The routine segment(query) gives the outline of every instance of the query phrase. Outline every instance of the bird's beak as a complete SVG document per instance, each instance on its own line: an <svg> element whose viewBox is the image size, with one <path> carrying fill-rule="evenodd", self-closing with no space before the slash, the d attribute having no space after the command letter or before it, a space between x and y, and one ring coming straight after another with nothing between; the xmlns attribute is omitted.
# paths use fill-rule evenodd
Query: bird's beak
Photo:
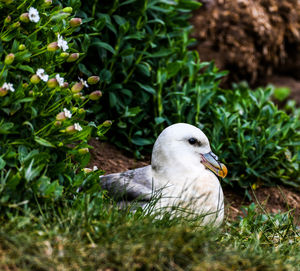
<svg viewBox="0 0 300 271"><path fill-rule="evenodd" d="M225 178L227 174L227 170L226 166L218 161L218 158L214 153L210 152L209 153L203 154L202 155L202 165L203 163L205 167L209 169L213 172L218 176Z"/></svg>

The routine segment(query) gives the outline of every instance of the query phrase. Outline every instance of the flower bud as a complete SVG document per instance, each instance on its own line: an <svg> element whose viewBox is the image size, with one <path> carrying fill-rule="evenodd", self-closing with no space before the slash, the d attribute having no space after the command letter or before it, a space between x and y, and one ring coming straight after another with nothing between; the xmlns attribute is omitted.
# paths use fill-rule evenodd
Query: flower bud
<svg viewBox="0 0 300 271"><path fill-rule="evenodd" d="M63 142L59 142L58 145L58 147L60 147L64 146L64 143Z"/></svg>
<svg viewBox="0 0 300 271"><path fill-rule="evenodd" d="M88 168L84 168L81 170L85 173L89 173L93 171L92 169Z"/></svg>
<svg viewBox="0 0 300 271"><path fill-rule="evenodd" d="M86 98L85 96L81 96L80 98L83 102Z"/></svg>
<svg viewBox="0 0 300 271"><path fill-rule="evenodd" d="M55 51L59 49L58 43L57 42L53 42L49 44L48 43L47 50L50 51Z"/></svg>
<svg viewBox="0 0 300 271"><path fill-rule="evenodd" d="M86 112L84 108L80 108L78 111L78 115L79 113L80 115L85 113Z"/></svg>
<svg viewBox="0 0 300 271"><path fill-rule="evenodd" d="M24 13L20 15L20 21L26 23L30 22L29 21L29 13Z"/></svg>
<svg viewBox="0 0 300 271"><path fill-rule="evenodd" d="M83 86L82 82L77 82L79 83L75 83L72 87L71 89L72 93L76 93L80 92L83 88Z"/></svg>
<svg viewBox="0 0 300 271"><path fill-rule="evenodd" d="M57 114L56 119L58 121L63 121L67 119L64 112L61 112Z"/></svg>
<svg viewBox="0 0 300 271"><path fill-rule="evenodd" d="M62 88L68 88L69 87L69 83L68 82L64 82Z"/></svg>
<svg viewBox="0 0 300 271"><path fill-rule="evenodd" d="M28 93L29 96L33 96L34 94L34 93L31 89Z"/></svg>
<svg viewBox="0 0 300 271"><path fill-rule="evenodd" d="M87 148L82 148L78 150L79 155L80 154L84 154L89 153L89 149Z"/></svg>
<svg viewBox="0 0 300 271"><path fill-rule="evenodd" d="M76 99L80 99L82 97L82 93L80 92L78 93L73 94L73 98Z"/></svg>
<svg viewBox="0 0 300 271"><path fill-rule="evenodd" d="M60 121L55 121L54 124L54 126L59 127L57 126L61 126L62 122Z"/></svg>
<svg viewBox="0 0 300 271"><path fill-rule="evenodd" d="M89 94L89 99L95 101L99 99L100 99L101 95L102 97L102 92L99 90L95 90L97 91L93 91L93 92Z"/></svg>
<svg viewBox="0 0 300 271"><path fill-rule="evenodd" d="M38 76L35 74L31 76L30 81L32 84L37 84L42 80L38 77L40 76Z"/></svg>
<svg viewBox="0 0 300 271"><path fill-rule="evenodd" d="M72 18L69 22L70 26L73 28L80 26L82 23L82 19L80 18Z"/></svg>
<svg viewBox="0 0 300 271"><path fill-rule="evenodd" d="M47 86L50 88L54 88L58 86L58 82L57 82L56 78L52 78L47 81Z"/></svg>
<svg viewBox="0 0 300 271"><path fill-rule="evenodd" d="M76 61L79 57L79 53L73 53L67 58L67 62L72 62Z"/></svg>
<svg viewBox="0 0 300 271"><path fill-rule="evenodd" d="M72 13L73 10L72 7L66 7L62 9L62 11L68 13Z"/></svg>
<svg viewBox="0 0 300 271"><path fill-rule="evenodd" d="M99 82L100 78L99 76L90 76L87 80L88 84L93 85Z"/></svg>
<svg viewBox="0 0 300 271"><path fill-rule="evenodd" d="M29 85L28 83L23 83L22 86L25 90Z"/></svg>
<svg viewBox="0 0 300 271"><path fill-rule="evenodd" d="M0 97L2 97L6 95L8 91L7 89L1 88L0 89Z"/></svg>
<svg viewBox="0 0 300 271"><path fill-rule="evenodd" d="M26 49L26 46L24 44L20 44L18 48L19 51L22 51Z"/></svg>
<svg viewBox="0 0 300 271"><path fill-rule="evenodd" d="M112 125L112 121L111 120L107 120L105 121L101 124L105 127L110 127Z"/></svg>
<svg viewBox="0 0 300 271"><path fill-rule="evenodd" d="M16 28L20 27L20 22L18 22L20 21L16 22L12 24L12 28Z"/></svg>
<svg viewBox="0 0 300 271"><path fill-rule="evenodd" d="M67 133L72 133L76 132L75 126L73 125L69 126L65 129L66 134Z"/></svg>
<svg viewBox="0 0 300 271"><path fill-rule="evenodd" d="M5 19L4 22L4 24L9 24L11 21L11 16L8 15Z"/></svg>
<svg viewBox="0 0 300 271"><path fill-rule="evenodd" d="M8 65L12 64L15 58L15 55L12 53L8 54L5 58L4 62L7 66Z"/></svg>
<svg viewBox="0 0 300 271"><path fill-rule="evenodd" d="M45 7L46 6L50 6L52 4L52 0L44 0Z"/></svg>
<svg viewBox="0 0 300 271"><path fill-rule="evenodd" d="M78 107L73 106L71 109L72 113L73 113L77 112L78 108Z"/></svg>
<svg viewBox="0 0 300 271"><path fill-rule="evenodd" d="M65 52L63 52L60 54L60 58L61 57L65 58L69 56L69 53Z"/></svg>

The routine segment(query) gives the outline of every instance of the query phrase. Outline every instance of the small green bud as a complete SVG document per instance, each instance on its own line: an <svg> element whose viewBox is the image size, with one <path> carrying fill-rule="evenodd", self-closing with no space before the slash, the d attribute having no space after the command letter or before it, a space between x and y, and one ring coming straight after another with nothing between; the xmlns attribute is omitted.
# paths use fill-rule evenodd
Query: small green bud
<svg viewBox="0 0 300 271"><path fill-rule="evenodd" d="M58 147L61 147L65 145L63 144L65 143L61 142L59 144L58 142Z"/></svg>
<svg viewBox="0 0 300 271"><path fill-rule="evenodd" d="M62 9L62 11L68 13L72 13L73 10L72 7L66 7Z"/></svg>
<svg viewBox="0 0 300 271"><path fill-rule="evenodd" d="M65 52L63 52L60 54L60 58L61 57L65 58L69 56L69 53Z"/></svg>
<svg viewBox="0 0 300 271"><path fill-rule="evenodd" d="M15 58L15 55L12 53L8 54L5 58L4 62L7 66L8 65L12 64Z"/></svg>
<svg viewBox="0 0 300 271"><path fill-rule="evenodd" d="M8 90L3 88L0 88L0 97L3 97L7 94Z"/></svg>
<svg viewBox="0 0 300 271"><path fill-rule="evenodd" d="M11 16L8 15L5 19L4 22L4 24L9 24L11 21Z"/></svg>
<svg viewBox="0 0 300 271"><path fill-rule="evenodd" d="M16 22L12 24L12 28L16 28L20 27L20 22L18 22L20 21Z"/></svg>
<svg viewBox="0 0 300 271"><path fill-rule="evenodd" d="M28 93L29 96L34 96L34 93L31 89Z"/></svg>
<svg viewBox="0 0 300 271"><path fill-rule="evenodd" d="M75 83L72 87L71 89L72 93L76 93L80 92L83 88L83 86L82 82L77 82L79 83Z"/></svg>
<svg viewBox="0 0 300 271"><path fill-rule="evenodd" d="M102 97L102 92L99 90L95 90L97 91L93 91L93 92L89 94L89 99L95 101L99 99L100 99L101 95Z"/></svg>
<svg viewBox="0 0 300 271"><path fill-rule="evenodd" d="M60 121L55 121L54 124L54 126L59 127L57 126L61 126L62 122Z"/></svg>
<svg viewBox="0 0 300 271"><path fill-rule="evenodd" d="M99 82L100 78L99 76L90 76L87 80L88 84L93 85Z"/></svg>
<svg viewBox="0 0 300 271"><path fill-rule="evenodd" d="M81 92L73 94L73 98L76 99L76 100L81 98L82 97L82 93Z"/></svg>
<svg viewBox="0 0 300 271"><path fill-rule="evenodd" d="M71 109L72 113L73 113L77 112L78 108L78 107L73 106Z"/></svg>
<svg viewBox="0 0 300 271"><path fill-rule="evenodd" d="M72 18L69 22L70 26L73 28L80 26L82 23L82 19L80 18Z"/></svg>
<svg viewBox="0 0 300 271"><path fill-rule="evenodd" d="M1 0L6 4L10 4L15 0Z"/></svg>
<svg viewBox="0 0 300 271"><path fill-rule="evenodd" d="M105 127L110 127L112 125L112 121L111 120L107 120L105 121L101 124Z"/></svg>
<svg viewBox="0 0 300 271"><path fill-rule="evenodd" d="M72 133L76 132L75 126L73 125L69 126L65 129L66 134L67 133Z"/></svg>
<svg viewBox="0 0 300 271"><path fill-rule="evenodd" d="M67 58L67 62L72 62L76 61L79 57L79 53L73 53Z"/></svg>
<svg viewBox="0 0 300 271"><path fill-rule="evenodd" d="M31 76L30 81L32 84L37 84L42 80L35 74Z"/></svg>
<svg viewBox="0 0 300 271"><path fill-rule="evenodd" d="M28 23L30 21L29 18L29 13L24 13L20 15L20 21L26 23Z"/></svg>
<svg viewBox="0 0 300 271"><path fill-rule="evenodd" d="M47 81L47 86L50 88L54 88L58 86L58 82L57 82L56 78L52 78Z"/></svg>
<svg viewBox="0 0 300 271"><path fill-rule="evenodd" d="M78 110L78 114L80 114L80 115L85 113L87 111L83 108L81 108Z"/></svg>
<svg viewBox="0 0 300 271"><path fill-rule="evenodd" d="M46 5L47 7L51 5L52 4L52 0L44 0L45 7Z"/></svg>
<svg viewBox="0 0 300 271"><path fill-rule="evenodd" d="M57 42L53 42L49 44L48 43L47 50L50 51L55 51L59 49L58 44Z"/></svg>
<svg viewBox="0 0 300 271"><path fill-rule="evenodd" d="M24 44L20 44L18 48L18 50L22 51L26 49L26 46Z"/></svg>
<svg viewBox="0 0 300 271"><path fill-rule="evenodd" d="M80 154L84 154L89 153L89 149L87 148L82 148L78 150L79 155Z"/></svg>
<svg viewBox="0 0 300 271"><path fill-rule="evenodd" d="M67 119L64 112L61 112L57 114L56 119L58 121L63 121Z"/></svg>
<svg viewBox="0 0 300 271"><path fill-rule="evenodd" d="M23 83L22 86L24 89L27 89L29 85L28 83Z"/></svg>

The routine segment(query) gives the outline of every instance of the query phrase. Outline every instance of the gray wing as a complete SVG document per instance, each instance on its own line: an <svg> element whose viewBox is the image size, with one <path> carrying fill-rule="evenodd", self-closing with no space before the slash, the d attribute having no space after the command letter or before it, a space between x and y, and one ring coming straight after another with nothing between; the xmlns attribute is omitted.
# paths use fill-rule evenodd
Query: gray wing
<svg viewBox="0 0 300 271"><path fill-rule="evenodd" d="M127 200L125 201L135 200L150 201L153 190L153 180L152 176L151 165L139 168L120 173L116 173L102 176L100 176L100 184L102 188L108 190L109 194L118 200Z"/></svg>

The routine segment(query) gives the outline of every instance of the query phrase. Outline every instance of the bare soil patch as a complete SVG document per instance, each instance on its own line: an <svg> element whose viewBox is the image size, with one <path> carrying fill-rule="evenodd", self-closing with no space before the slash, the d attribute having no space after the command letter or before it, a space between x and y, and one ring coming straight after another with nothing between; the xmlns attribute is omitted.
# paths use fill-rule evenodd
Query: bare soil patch
<svg viewBox="0 0 300 271"><path fill-rule="evenodd" d="M92 159L90 164L91 166L95 165L99 168L105 171L105 174L116 173L148 165L150 163L150 159L146 161L138 161L132 157L120 150L115 146L109 143L99 141L95 139L91 139L89 143L95 148L91 150ZM300 223L300 192L292 188L283 186L278 186L274 187L261 187L254 191L255 196L252 195L253 200L256 204L259 203L266 211L271 213L284 212L292 210L295 215L296 220ZM224 187L225 202L226 208L226 216L231 220L244 215L240 207L248 205L251 203L244 195L241 191L228 187Z"/></svg>

